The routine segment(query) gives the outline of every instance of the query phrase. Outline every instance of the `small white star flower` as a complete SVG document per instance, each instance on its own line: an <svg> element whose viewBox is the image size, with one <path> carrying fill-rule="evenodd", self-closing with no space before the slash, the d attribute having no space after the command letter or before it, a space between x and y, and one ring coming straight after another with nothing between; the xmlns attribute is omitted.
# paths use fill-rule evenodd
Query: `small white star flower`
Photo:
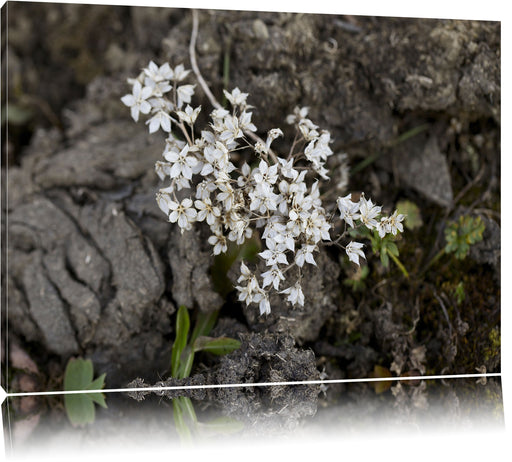
<svg viewBox="0 0 512 462"><path fill-rule="evenodd" d="M275 265L270 268L272 269L260 274L263 279L262 287L264 288L267 286L272 285L276 291L279 289L279 283L285 279L284 275L277 265Z"/></svg>
<svg viewBox="0 0 512 462"><path fill-rule="evenodd" d="M190 125L194 124L201 110L201 106L194 108L193 109L188 103L184 111L177 111L176 113L180 120Z"/></svg>
<svg viewBox="0 0 512 462"><path fill-rule="evenodd" d="M204 221L206 218L206 222L210 225L213 225L215 221L219 218L221 214L220 210L217 206L213 206L210 198L205 198L202 200L196 200L194 203L196 209L198 210L197 219L198 222Z"/></svg>
<svg viewBox="0 0 512 462"><path fill-rule="evenodd" d="M168 204L170 213L169 214L169 221L173 223L177 222L180 228L182 233L186 230L191 229L191 225L196 219L197 215L197 211L193 208L193 204L192 199L186 198L180 203L169 201Z"/></svg>
<svg viewBox="0 0 512 462"><path fill-rule="evenodd" d="M191 101L192 96L194 95L194 91L195 85L194 85L186 84L188 85L183 85L178 87L176 91L177 93L177 105L180 109L183 105L183 103L190 103Z"/></svg>
<svg viewBox="0 0 512 462"><path fill-rule="evenodd" d="M181 175L188 180L192 179L193 169L198 163L197 159L192 155L188 155L189 149L190 149L189 145L185 145L181 151L179 152L173 147L168 151L164 153L164 157L168 162L172 164L170 172L170 178L177 178Z"/></svg>
<svg viewBox="0 0 512 462"><path fill-rule="evenodd" d="M213 249L213 253L214 255L218 255L221 253L225 253L227 250L227 240L225 236L219 233L216 233L208 238L208 242L214 247Z"/></svg>
<svg viewBox="0 0 512 462"><path fill-rule="evenodd" d="M366 200L365 196L362 196L359 203L359 209L360 217L361 221L367 228L372 229L377 227L378 223L375 218L380 214L381 210L381 206L377 206L372 203L371 199Z"/></svg>
<svg viewBox="0 0 512 462"><path fill-rule="evenodd" d="M132 119L137 123L139 116L139 112L144 114L148 114L151 110L151 106L147 99L151 96L152 92L151 88L146 86L142 87L141 83L137 80L133 83L132 94L128 94L122 97L121 100L126 106L130 107Z"/></svg>
<svg viewBox="0 0 512 462"><path fill-rule="evenodd" d="M185 69L183 64L178 64L180 65L176 66L172 72L172 79L177 81L181 81L185 79L191 71Z"/></svg>
<svg viewBox="0 0 512 462"><path fill-rule="evenodd" d="M345 248L346 253L349 258L349 260L357 264L358 265L360 265L359 259L360 257L365 258L364 252L361 250L364 244L353 241L351 241Z"/></svg>
<svg viewBox="0 0 512 462"><path fill-rule="evenodd" d="M301 285L300 281L297 281L295 285L288 288L280 292L280 293L288 295L287 300L293 304L294 306L298 304L300 306L304 306L304 296Z"/></svg>
<svg viewBox="0 0 512 462"><path fill-rule="evenodd" d="M163 131L167 132L171 132L171 120L170 115L160 109L155 115L146 122L147 125L149 125L149 133L153 133L157 131L161 127Z"/></svg>
<svg viewBox="0 0 512 462"><path fill-rule="evenodd" d="M344 197L338 197L337 201L337 205L340 212L341 217L350 227L354 228L354 220L356 220L360 217L358 213L360 205L359 202L353 202L351 199L351 194Z"/></svg>
<svg viewBox="0 0 512 462"><path fill-rule="evenodd" d="M267 249L257 254L262 257L266 262L266 266L273 266L279 263L287 265L288 263L285 253L286 248L281 244L277 244L273 239L267 239L266 241Z"/></svg>
<svg viewBox="0 0 512 462"><path fill-rule="evenodd" d="M238 87L234 88L230 94L228 91L224 90L224 94L228 100L231 104L231 105L236 106L246 107L246 100L249 94L247 93L242 93Z"/></svg>

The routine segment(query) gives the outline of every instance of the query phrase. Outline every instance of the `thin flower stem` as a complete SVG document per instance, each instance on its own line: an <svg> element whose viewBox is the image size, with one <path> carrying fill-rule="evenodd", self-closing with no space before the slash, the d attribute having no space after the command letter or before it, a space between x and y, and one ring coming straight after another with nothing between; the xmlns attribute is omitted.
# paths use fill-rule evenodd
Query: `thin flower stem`
<svg viewBox="0 0 512 462"><path fill-rule="evenodd" d="M187 142L188 142L189 146L193 146L194 144L187 131L185 126L181 120L180 123L178 125L185 137Z"/></svg>
<svg viewBox="0 0 512 462"><path fill-rule="evenodd" d="M403 265L398 258L393 254L388 252L388 254L399 268L406 278L409 278L409 274Z"/></svg>
<svg viewBox="0 0 512 462"><path fill-rule="evenodd" d="M192 10L192 29L191 38L189 46L189 52L192 69L199 83L210 102L216 109L221 109L222 106L215 97L208 86L201 73L197 62L195 49L198 35L198 14L197 10ZM249 131L243 132L256 142L265 143L256 133ZM277 156L269 148L269 154L274 163L278 164Z"/></svg>

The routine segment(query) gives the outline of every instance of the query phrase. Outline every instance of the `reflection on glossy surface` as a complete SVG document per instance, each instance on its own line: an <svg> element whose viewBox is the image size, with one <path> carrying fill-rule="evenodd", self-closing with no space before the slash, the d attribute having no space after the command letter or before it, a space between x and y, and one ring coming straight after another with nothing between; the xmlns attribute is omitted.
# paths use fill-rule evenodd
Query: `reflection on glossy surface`
<svg viewBox="0 0 512 462"><path fill-rule="evenodd" d="M84 450L128 450L132 448L152 450L159 447L171 445L177 447L186 441L196 446L213 441L229 443L261 438L267 441L297 436L306 438L316 435L329 438L360 436L372 433L382 435L401 432L414 435L442 431L453 432L470 430L481 431L504 428L504 422L501 380L492 378L486 381L470 379L426 380L419 382L394 382L384 391L373 383L345 384L332 384L319 394L316 403L304 402L294 398L304 393L305 385L283 387L279 386L208 390L203 401L184 398L169 399L153 394L138 402L124 394L108 394L107 401L108 409L97 408L95 423L81 428L72 427L65 416L60 397L30 398L9 398L3 403L4 434L7 454L16 458L31 454L48 455L67 449L79 455Z"/></svg>

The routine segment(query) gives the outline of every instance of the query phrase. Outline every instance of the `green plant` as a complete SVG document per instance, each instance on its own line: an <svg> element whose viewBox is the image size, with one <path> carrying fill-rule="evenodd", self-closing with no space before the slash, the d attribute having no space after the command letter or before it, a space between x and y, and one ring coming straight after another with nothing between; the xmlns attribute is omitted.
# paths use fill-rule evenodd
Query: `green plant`
<svg viewBox="0 0 512 462"><path fill-rule="evenodd" d="M463 281L460 281L457 285L454 290L454 294L456 301L457 305L459 305L465 300L466 296L464 285Z"/></svg>
<svg viewBox="0 0 512 462"><path fill-rule="evenodd" d="M195 353L202 351L218 355L225 355L239 348L240 344L238 340L226 337L213 338L208 336L214 325L218 316L218 310L210 313L198 313L194 328L189 338L190 320L187 308L182 305L178 310L176 321L176 337L172 348L171 359L171 376L180 379L188 377L192 369ZM191 398L185 397L178 397L173 399L173 415L177 431L182 441L188 441L192 439L192 434L201 431L214 431L223 433L237 431L242 424L233 419L216 419L207 423L202 423L198 421Z"/></svg>
<svg viewBox="0 0 512 462"><path fill-rule="evenodd" d="M180 438L183 442L188 442L192 440L193 435L198 434L206 435L229 434L235 433L243 429L243 423L233 418L223 416L211 420L207 422L200 422L197 417L191 399L187 397L178 397L173 399L173 415L176 429Z"/></svg>
<svg viewBox="0 0 512 462"><path fill-rule="evenodd" d="M445 232L446 245L444 249L446 253L454 253L456 258L460 260L464 259L469 252L470 246L483 239L483 233L485 229L485 225L480 216L474 218L467 215L460 216L458 221L453 221L446 227Z"/></svg>
<svg viewBox="0 0 512 462"><path fill-rule="evenodd" d="M188 377L191 371L194 359L195 353L202 351L218 355L222 355L227 354L239 348L240 344L238 340L226 337L213 338L208 336L214 325L218 316L218 310L210 313L198 312L197 319L194 328L189 339L190 319L187 308L182 305L178 310L176 321L176 335L171 354L171 376L180 379Z"/></svg>
<svg viewBox="0 0 512 462"><path fill-rule="evenodd" d="M379 235L379 231L377 229L371 230L362 227L360 228L355 228L349 232L354 237L361 237L370 240L373 253L379 255L382 266L388 269L390 257L406 278L409 278L409 273L399 259L399 251L395 241L397 237L392 234L387 234L383 236Z"/></svg>
<svg viewBox="0 0 512 462"><path fill-rule="evenodd" d="M399 213L405 216L404 224L407 229L413 230L419 228L423 225L423 221L421 215L419 207L413 202L409 200L403 200L398 202L397 202L396 206Z"/></svg>
<svg viewBox="0 0 512 462"><path fill-rule="evenodd" d="M432 258L422 271L424 273L436 262L444 255L449 253L453 253L456 259L461 260L465 259L469 252L471 245L475 244L483 239L483 233L485 229L485 225L479 216L475 218L467 215L461 215L458 220L450 222L446 227L444 232L446 243L444 247Z"/></svg>
<svg viewBox="0 0 512 462"><path fill-rule="evenodd" d="M73 426L82 426L94 422L95 416L95 403L105 408L107 407L105 400L104 394L95 390L100 390L104 387L105 373L93 380L94 374L92 361L79 358L75 359L71 358L68 362L65 372L64 379L64 391L71 391L80 390L84 393L70 394L64 395L64 403L67 415L70 421Z"/></svg>

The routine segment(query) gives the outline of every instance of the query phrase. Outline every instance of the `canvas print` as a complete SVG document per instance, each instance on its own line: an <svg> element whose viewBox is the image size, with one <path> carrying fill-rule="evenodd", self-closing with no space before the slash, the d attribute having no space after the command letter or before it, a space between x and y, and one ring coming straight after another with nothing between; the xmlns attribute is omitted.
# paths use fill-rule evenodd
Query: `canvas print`
<svg viewBox="0 0 512 462"><path fill-rule="evenodd" d="M126 417L127 434L145 435L154 424L177 442L212 435L275 435L321 428L348 430L376 423L401 427L443 422L447 425L502 425L501 366L501 45L499 21L387 17L71 4L7 2L2 10L2 387L9 395L2 406L5 436L12 454L83 432L100 440ZM29 393L75 391L37 396Z"/></svg>

